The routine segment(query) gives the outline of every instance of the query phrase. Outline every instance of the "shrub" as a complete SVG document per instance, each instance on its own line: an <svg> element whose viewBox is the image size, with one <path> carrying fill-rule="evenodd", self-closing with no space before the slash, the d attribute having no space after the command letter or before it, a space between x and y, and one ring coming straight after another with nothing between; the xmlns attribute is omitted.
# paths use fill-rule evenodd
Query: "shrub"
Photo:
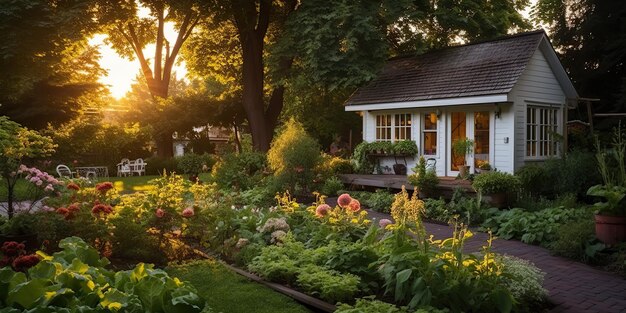
<svg viewBox="0 0 626 313"><path fill-rule="evenodd" d="M189 153L184 155L177 158L177 168L179 173L184 174L197 174L209 171L213 166L215 162L214 158L210 155L205 153L206 154L198 155L193 153Z"/></svg>
<svg viewBox="0 0 626 313"><path fill-rule="evenodd" d="M576 195L571 193L567 194L559 195L554 199L549 199L543 196L534 196L527 193L523 193L517 199L514 207L522 208L527 211L539 211L550 208L559 207L570 208L574 208L578 206L577 199Z"/></svg>
<svg viewBox="0 0 626 313"><path fill-rule="evenodd" d="M145 160L147 164L146 167L146 175L162 175L166 173L172 173L177 171L178 167L177 162L177 158L168 158L156 156L152 156Z"/></svg>
<svg viewBox="0 0 626 313"><path fill-rule="evenodd" d="M524 309L528 312L536 312L541 310L542 304L547 300L548 292L542 286L545 273L528 261L512 256L503 256L498 259L503 265L503 271L504 283L511 293L513 297L518 303L518 307Z"/></svg>
<svg viewBox="0 0 626 313"><path fill-rule="evenodd" d="M308 193L315 175L314 170L318 164L321 158L319 146L315 139L308 135L301 124L290 118L281 133L274 139L268 152L268 163L270 167L274 172L274 176L282 190L286 189L299 194L304 193Z"/></svg>
<svg viewBox="0 0 626 313"><path fill-rule="evenodd" d="M431 195L435 192L437 187L439 183L439 179L437 176L435 171L430 170L426 171L426 162L425 157L421 156L417 165L413 170L414 174L408 176L408 181L414 186L418 188L418 190L426 195Z"/></svg>
<svg viewBox="0 0 626 313"><path fill-rule="evenodd" d="M363 202L368 207L373 209L379 212L388 213L390 212L390 209L394 201L394 195L386 190L382 189L377 189L374 193L370 193L370 197Z"/></svg>
<svg viewBox="0 0 626 313"><path fill-rule="evenodd" d="M548 179L548 174L546 170L541 166L532 164L524 166L518 170L515 174L519 179L521 188L523 192L532 195L537 196L549 194L552 194L552 190L550 185L552 180Z"/></svg>
<svg viewBox="0 0 626 313"><path fill-rule="evenodd" d="M360 298L362 299L357 299L355 305L353 306L346 304L340 304L335 312L336 313L365 313L363 312L372 313L409 313L408 309L404 307L399 308L392 304L384 302L379 300L375 300L370 298Z"/></svg>
<svg viewBox="0 0 626 313"><path fill-rule="evenodd" d="M264 154L255 152L244 152L237 154L227 154L217 161L212 170L213 179L217 184L219 188L226 189L232 189L247 190L252 188L257 185L263 177L263 170L266 165L266 159Z"/></svg>
<svg viewBox="0 0 626 313"><path fill-rule="evenodd" d="M593 259L600 250L604 249L604 245L597 242L595 236L594 221L591 219L582 219L584 220L573 221L560 226L556 233L556 240L549 245L550 250L556 254L559 255L576 260L587 262Z"/></svg>
<svg viewBox="0 0 626 313"><path fill-rule="evenodd" d="M316 172L324 177L330 177L339 174L348 174L353 172L352 162L348 159L347 159L322 153L320 161L317 168L316 167Z"/></svg>
<svg viewBox="0 0 626 313"><path fill-rule="evenodd" d="M503 172L492 171L480 174L475 177L472 185L476 190L483 194L491 194L503 192L505 193L517 191L520 185L519 179L513 175Z"/></svg>
<svg viewBox="0 0 626 313"><path fill-rule="evenodd" d="M321 190L322 194L330 196L334 196L338 195L338 192L343 189L344 185L342 181L338 178L334 176L325 181L323 186Z"/></svg>
<svg viewBox="0 0 626 313"><path fill-rule="evenodd" d="M333 303L340 301L345 301L353 299L358 290L360 280L358 276L351 274L343 274L320 266L310 265L303 269L297 278L297 284L306 292L312 295L317 295L323 300Z"/></svg>

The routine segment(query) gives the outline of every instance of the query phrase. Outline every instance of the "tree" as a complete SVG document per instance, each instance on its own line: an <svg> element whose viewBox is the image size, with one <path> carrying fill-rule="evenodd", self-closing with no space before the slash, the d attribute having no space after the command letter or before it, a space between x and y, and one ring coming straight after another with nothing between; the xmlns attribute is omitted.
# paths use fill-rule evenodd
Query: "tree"
<svg viewBox="0 0 626 313"><path fill-rule="evenodd" d="M539 0L533 11L534 22L547 24L549 31L549 35L555 47L579 94L584 97L595 98L601 98L596 110L602 112L626 112L626 37L622 34L626 33L626 1L580 0Z"/></svg>
<svg viewBox="0 0 626 313"><path fill-rule="evenodd" d="M44 157L50 155L54 150L55 146L50 138L39 134L38 132L25 128L18 124L10 120L5 116L0 116L0 174L7 184L8 190L8 205L7 209L8 217L11 219L14 213L13 202L14 201L13 194L15 185L19 177L18 172L18 168L26 159L30 159Z"/></svg>
<svg viewBox="0 0 626 313"><path fill-rule="evenodd" d="M285 101L285 93L293 76L306 75L312 83L332 91L344 88L353 88L374 77L382 64L394 47L402 51L415 48L442 36L439 42L449 43L457 39L482 39L481 32L488 28L487 37L503 34L513 27L527 27L517 10L526 4L528 0L493 0L487 5L478 0L461 1L465 6L458 10L451 10L460 1L398 1L310 0L305 1L285 0L281 1L263 0L248 1L234 0L230 1L216 1L215 12L220 12L212 23L219 26L221 35L235 37L239 40L238 50L241 57L241 77L238 81L242 87L242 101L253 138L255 150L267 151ZM215 31L205 28L198 36L220 41ZM207 67L225 64L231 66L237 63L211 60ZM473 23L461 23L465 19Z"/></svg>
<svg viewBox="0 0 626 313"><path fill-rule="evenodd" d="M96 29L91 8L92 1L82 0L56 1L40 0L25 0L23 1L5 1L0 4L0 41L2 45L0 52L0 67L2 71L0 78L0 115L7 115L27 126L35 128L43 128L49 122L56 124L66 121L79 112L84 100L78 99L92 92L103 91L101 85L96 82L103 71L97 63L98 55L96 50L87 45L87 39Z"/></svg>
<svg viewBox="0 0 626 313"><path fill-rule="evenodd" d="M124 0L120 1L108 0L103 0L99 2L100 22L106 26L108 36L107 41L121 55L131 59L138 59L143 77L153 101L156 110L162 104L158 100L168 98L173 67L184 42L188 39L196 25L202 16L201 7L191 0L172 0L168 1L156 0ZM159 155L165 157L173 157L172 132L162 128L163 131L155 133L155 138ZM174 23L178 32L175 42L171 44L165 37L165 27L168 22ZM151 68L150 63L143 51L146 46L151 43L155 45ZM145 17L140 17L138 11L140 7L149 9L149 15Z"/></svg>

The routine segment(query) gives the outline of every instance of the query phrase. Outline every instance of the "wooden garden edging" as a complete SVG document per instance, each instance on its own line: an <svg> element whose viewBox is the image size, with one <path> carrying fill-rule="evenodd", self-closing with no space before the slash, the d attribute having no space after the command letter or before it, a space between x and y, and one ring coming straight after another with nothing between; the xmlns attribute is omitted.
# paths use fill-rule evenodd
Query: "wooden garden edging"
<svg viewBox="0 0 626 313"><path fill-rule="evenodd" d="M300 302L325 312L333 312L336 310L336 306L330 303L321 300L290 288L283 285L266 281L260 277L244 270L233 266L221 260L217 260L222 264L229 269L240 275L241 275L251 280L264 285L274 290L292 298ZM215 258L197 249L193 249L194 253L206 259L215 259Z"/></svg>

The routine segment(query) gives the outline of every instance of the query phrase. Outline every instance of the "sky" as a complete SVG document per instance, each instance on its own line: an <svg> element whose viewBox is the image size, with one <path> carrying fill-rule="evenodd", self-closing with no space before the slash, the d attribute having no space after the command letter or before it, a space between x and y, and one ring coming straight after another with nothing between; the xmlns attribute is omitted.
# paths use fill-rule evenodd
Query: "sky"
<svg viewBox="0 0 626 313"><path fill-rule="evenodd" d="M112 96L118 99L124 97L127 92L131 90L131 86L140 70L139 60L130 60L120 57L111 47L103 42L107 35L99 34L90 39L90 45L98 45L102 56L100 60L100 64L109 74L100 78L100 82L109 86ZM165 24L165 36L171 42L175 42L177 33L171 23ZM177 73L176 77L185 78L187 70L183 61L179 64L175 65L173 71ZM154 45L149 45L143 50L146 57L150 59L154 54ZM529 17L530 11L530 7L535 4L538 0L531 0L531 6L523 12L524 17ZM140 9L139 15L141 16L148 13Z"/></svg>

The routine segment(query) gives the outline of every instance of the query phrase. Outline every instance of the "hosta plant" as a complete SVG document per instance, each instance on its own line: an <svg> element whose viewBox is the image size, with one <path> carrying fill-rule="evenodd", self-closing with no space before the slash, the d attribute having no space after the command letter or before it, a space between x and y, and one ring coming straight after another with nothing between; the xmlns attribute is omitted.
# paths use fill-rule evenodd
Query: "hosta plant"
<svg viewBox="0 0 626 313"><path fill-rule="evenodd" d="M15 272L7 267L0 269L0 307L4 308L2 312L175 312L201 312L206 304L197 294L193 287L169 276L166 272L140 262L133 270L115 272L103 268L109 263L107 259L100 257L97 251L76 236L62 240L59 246L62 250L51 256L38 252L40 262L25 273Z"/></svg>

